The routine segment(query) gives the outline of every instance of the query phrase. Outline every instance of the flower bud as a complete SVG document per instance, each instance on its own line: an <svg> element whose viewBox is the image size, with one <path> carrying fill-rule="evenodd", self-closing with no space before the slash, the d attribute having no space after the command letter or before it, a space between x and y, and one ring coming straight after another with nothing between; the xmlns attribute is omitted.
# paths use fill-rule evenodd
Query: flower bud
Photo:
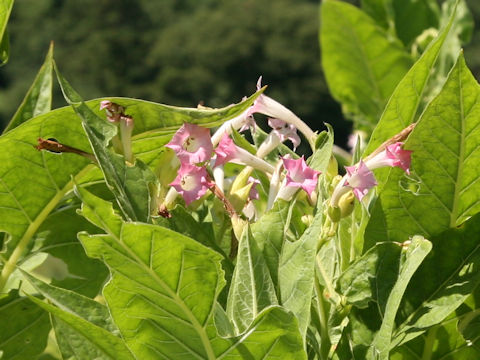
<svg viewBox="0 0 480 360"><path fill-rule="evenodd" d="M341 218L341 211L339 207L333 206L330 205L327 210L327 213L329 217L332 222L339 222Z"/></svg>
<svg viewBox="0 0 480 360"><path fill-rule="evenodd" d="M341 218L343 218L349 215L353 212L354 206L355 197L353 192L351 191L350 191L345 194L341 196L338 205L340 209Z"/></svg>

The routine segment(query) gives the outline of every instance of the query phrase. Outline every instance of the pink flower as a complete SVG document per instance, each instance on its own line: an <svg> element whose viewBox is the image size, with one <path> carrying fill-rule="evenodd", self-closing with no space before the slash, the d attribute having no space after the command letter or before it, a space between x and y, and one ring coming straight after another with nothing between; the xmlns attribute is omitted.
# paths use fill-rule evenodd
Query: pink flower
<svg viewBox="0 0 480 360"><path fill-rule="evenodd" d="M357 165L345 167L347 172L345 184L353 189L355 195L360 201L368 193L369 189L377 185L375 177L373 173L366 164L361 160Z"/></svg>
<svg viewBox="0 0 480 360"><path fill-rule="evenodd" d="M300 143L300 139L297 133L296 127L292 124L286 123L286 122L276 118L268 118L268 125L272 128L274 133L277 135L281 142L285 142L286 140L290 140L294 147L294 151Z"/></svg>
<svg viewBox="0 0 480 360"><path fill-rule="evenodd" d="M213 183L208 180L208 175L205 167L198 167L194 165L186 163L181 165L177 176L170 186L174 187L176 191L182 195L186 204L187 205L201 198L213 184Z"/></svg>
<svg viewBox="0 0 480 360"><path fill-rule="evenodd" d="M394 167L399 167L404 170L408 174L410 174L411 155L412 151L402 149L403 144L402 142L398 142L391 145L387 146L385 150L376 155L372 158L366 161L368 168L372 170L381 167L389 166Z"/></svg>
<svg viewBox="0 0 480 360"><path fill-rule="evenodd" d="M216 160L214 166L215 167L222 165L236 158L237 152L237 147L227 133L224 133L216 149L215 148Z"/></svg>
<svg viewBox="0 0 480 360"><path fill-rule="evenodd" d="M210 133L209 129L201 127L197 125L189 123L184 123L184 125L178 130L169 143L164 145L174 150L182 165L187 164L195 164L204 162L209 160L212 156L213 146L210 137Z"/></svg>
<svg viewBox="0 0 480 360"><path fill-rule="evenodd" d="M231 162L239 164L252 166L253 168L269 173L273 173L274 169L270 164L259 158L251 154L247 151L235 145L233 141L226 132L224 134L215 150L216 158L214 166L215 167L225 164L227 162Z"/></svg>
<svg viewBox="0 0 480 360"><path fill-rule="evenodd" d="M319 171L314 170L307 166L303 156L299 159L295 160L294 159L282 158L284 166L287 172L286 177L286 186L291 187L302 188L310 196L317 186Z"/></svg>

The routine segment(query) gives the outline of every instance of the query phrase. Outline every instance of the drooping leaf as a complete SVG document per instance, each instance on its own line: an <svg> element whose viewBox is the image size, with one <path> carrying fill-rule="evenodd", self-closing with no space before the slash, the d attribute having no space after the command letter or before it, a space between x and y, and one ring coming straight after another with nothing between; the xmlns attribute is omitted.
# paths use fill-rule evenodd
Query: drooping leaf
<svg viewBox="0 0 480 360"><path fill-rule="evenodd" d="M478 100L480 93L480 87L466 66L462 54L452 70L442 91L427 108L418 124L405 144L405 148L412 150L412 175L408 176L398 169L393 169L385 186L374 208L370 222L367 227L367 249L376 241L394 240L399 242L413 234L420 234L431 238L448 229L459 225L480 210L480 185L478 169L480 158L480 104Z"/></svg>
<svg viewBox="0 0 480 360"><path fill-rule="evenodd" d="M14 0L2 0L0 3L0 66L4 65L8 61L9 55L9 43L7 30L7 25L10 14L13 6Z"/></svg>
<svg viewBox="0 0 480 360"><path fill-rule="evenodd" d="M102 258L112 270L112 278L103 291L113 318L126 342L137 358L151 358L160 357L180 359L202 358L213 359L230 358L239 359L248 354L253 358L270 358L282 356L286 359L302 358L303 346L295 318L281 309L272 307L260 314L246 335L230 339L223 339L218 337L213 321L216 298L224 283L220 266L221 256L190 238L160 226L138 223L125 223L113 210L111 205L81 189L77 189L83 201L82 214L96 225L101 225L107 234L92 235L80 234L80 238L90 256Z"/></svg>
<svg viewBox="0 0 480 360"><path fill-rule="evenodd" d="M400 81L388 101L379 121L372 134L369 142L364 152L367 155L371 153L381 144L388 139L397 134L406 127L417 120L417 113L424 95L430 77L440 51L449 32L455 16L454 10L448 23L435 40L431 42L428 48Z"/></svg>
<svg viewBox="0 0 480 360"><path fill-rule="evenodd" d="M322 51L322 63L327 81L333 97L342 104L344 112L355 120L358 127L370 132L377 122L387 101L398 83L404 76L412 64L412 59L403 48L401 43L393 39L366 14L352 5L339 1L329 0L321 3L321 20L320 39Z"/></svg>
<svg viewBox="0 0 480 360"><path fill-rule="evenodd" d="M251 325L261 311L270 306L278 304L276 293L264 255L257 245L256 241L248 227L239 242L239 246L235 269L233 274L232 281L228 295L226 313L231 320L237 335L244 333L247 328Z"/></svg>
<svg viewBox="0 0 480 360"><path fill-rule="evenodd" d="M5 129L4 133L14 128L29 119L47 112L51 110L52 98L52 92L53 78L52 74L53 68L53 44L52 42L43 64L36 76L34 81L24 98L21 104Z"/></svg>
<svg viewBox="0 0 480 360"><path fill-rule="evenodd" d="M12 290L9 294L4 294L0 296L0 317L1 321L0 332L0 350L3 354L2 360L7 359L31 359L42 353L46 346L48 334L51 328L48 316L48 313L31 303L27 298L19 296L17 291Z"/></svg>

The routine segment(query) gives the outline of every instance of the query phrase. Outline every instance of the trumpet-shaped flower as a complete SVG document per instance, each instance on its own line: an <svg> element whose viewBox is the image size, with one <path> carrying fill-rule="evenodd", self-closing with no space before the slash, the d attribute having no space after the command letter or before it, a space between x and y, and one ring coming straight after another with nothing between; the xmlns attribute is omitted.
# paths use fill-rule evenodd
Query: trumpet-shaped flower
<svg viewBox="0 0 480 360"><path fill-rule="evenodd" d="M357 165L345 167L346 168L347 174L345 185L351 187L355 196L360 200L368 193L369 189L377 185L377 182L373 173L366 164L361 160Z"/></svg>
<svg viewBox="0 0 480 360"><path fill-rule="evenodd" d="M185 123L176 133L171 140L166 146L174 150L182 165L187 164L195 164L207 161L212 157L213 147L210 137L210 133L209 129L201 127L197 125L189 123Z"/></svg>
<svg viewBox="0 0 480 360"><path fill-rule="evenodd" d="M408 150L405 150L402 148L403 144L402 142L397 142L386 147L385 150L376 155L372 158L366 161L368 168L372 170L381 167L389 166L394 167L399 167L405 171L408 175L410 173L411 155L412 151Z"/></svg>
<svg viewBox="0 0 480 360"><path fill-rule="evenodd" d="M209 188L213 186L212 182L208 180L208 175L205 167L199 167L187 163L182 165L177 176L171 184L170 182L170 186L174 187L176 191L182 195L185 201L186 205L188 205L194 201L199 199L207 192Z"/></svg>
<svg viewBox="0 0 480 360"><path fill-rule="evenodd" d="M216 158L214 167L220 166L228 162L239 163L237 164L247 165L265 172L272 173L274 169L270 164L259 158L251 154L247 151L235 145L233 141L226 132L221 139L216 149L215 148Z"/></svg>
<svg viewBox="0 0 480 360"><path fill-rule="evenodd" d="M283 165L287 172L286 177L286 187L302 188L310 197L317 185L318 181L318 176L320 172L308 167L305 161L303 156L299 159L295 160L293 159L283 158Z"/></svg>

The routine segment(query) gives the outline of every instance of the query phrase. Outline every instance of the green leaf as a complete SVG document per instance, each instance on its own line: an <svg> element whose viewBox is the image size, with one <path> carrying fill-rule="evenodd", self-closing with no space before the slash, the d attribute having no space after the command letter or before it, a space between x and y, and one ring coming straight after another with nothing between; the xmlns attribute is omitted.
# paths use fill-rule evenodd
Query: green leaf
<svg viewBox="0 0 480 360"><path fill-rule="evenodd" d="M49 305L39 300L34 300L39 306L52 313L53 317L53 324L57 339L63 358L70 358L89 359L93 358L106 359L133 359L132 355L122 340L114 334L118 332L110 317L108 310L104 305L76 293L49 285L35 278L25 272L24 275L37 291L49 301Z"/></svg>
<svg viewBox="0 0 480 360"><path fill-rule="evenodd" d="M395 318L405 291L410 280L418 268L432 248L432 244L428 241L418 236L414 236L405 252L404 257L402 256L400 268L397 279L388 297L383 314L383 320L380 329L376 334L373 343L369 350L372 358L384 359L388 360L391 345L392 335L395 324Z"/></svg>
<svg viewBox="0 0 480 360"><path fill-rule="evenodd" d="M135 161L135 165L128 165L123 157L113 153L107 149L108 143L116 134L117 128L111 123L104 121L91 110L87 106L80 97L56 69L58 79L66 99L73 107L76 112L82 119L84 128L100 167L104 173L105 181L113 193L123 213L127 219L135 221L149 222L153 211L150 193L150 185L155 183L155 177L152 171L140 160Z"/></svg>
<svg viewBox="0 0 480 360"><path fill-rule="evenodd" d="M7 30L7 25L10 14L13 6L14 0L1 0L0 3L0 66L4 65L8 61L9 55L9 43Z"/></svg>
<svg viewBox="0 0 480 360"><path fill-rule="evenodd" d="M437 28L439 23L440 11L438 4L436 0L393 0L392 5L395 16L395 23L396 33L399 39L408 47L415 40L417 36L421 35L424 30L431 28Z"/></svg>
<svg viewBox="0 0 480 360"><path fill-rule="evenodd" d="M378 24L387 30L394 30L395 24L395 16L392 4L392 0L362 0L361 2L362 10L375 20Z"/></svg>
<svg viewBox="0 0 480 360"><path fill-rule="evenodd" d="M309 160L309 166L313 169L321 172L325 172L329 163L332 153L334 138L334 134L333 129L330 124L325 124L328 130L320 133L317 138L316 145L316 149Z"/></svg>
<svg viewBox="0 0 480 360"><path fill-rule="evenodd" d="M14 128L23 123L27 120L34 117L45 113L51 110L52 98L52 87L53 79L52 75L53 65L53 42L52 42L44 62L31 86L21 104L5 129L4 133Z"/></svg>
<svg viewBox="0 0 480 360"><path fill-rule="evenodd" d="M278 283L278 276L279 260L285 240L289 224L289 202L280 199L275 202L272 208L260 217L258 221L251 225L251 232L259 249L263 252L263 256L270 272L271 279L276 288Z"/></svg>
<svg viewBox="0 0 480 360"><path fill-rule="evenodd" d="M61 329L70 328L66 335L70 335L75 334L76 336L59 341L62 345L62 353L69 354L74 353L72 346L78 347L80 358L88 359L82 355L88 356L89 352L94 354L102 359L134 359L122 339L114 335L108 331L100 327L95 325L71 312L42 301L29 295L29 299L39 307L51 313L54 317L58 318L57 323ZM82 342L79 345L78 341Z"/></svg>
<svg viewBox="0 0 480 360"><path fill-rule="evenodd" d="M252 235L248 228L244 232L239 242L239 246L236 264L229 291L226 311L233 324L236 334L242 334L253 322L261 311L269 306L278 304L274 285L262 252L257 245L256 239Z"/></svg>
<svg viewBox="0 0 480 360"><path fill-rule="evenodd" d="M399 324L395 334L394 344L402 344L424 332L428 328L441 322L463 303L480 284L480 273L476 270L480 265L480 215L475 215L460 228L449 230L431 239L435 249L431 256L427 258L413 278L405 294L405 302L401 312L402 316L397 319Z"/></svg>
<svg viewBox="0 0 480 360"><path fill-rule="evenodd" d="M417 114L430 77L438 56L448 34L455 16L454 10L447 25L430 45L417 62L413 65L405 76L401 80L396 87L387 104L364 152L366 155L371 153L380 145L385 141L398 133L417 119Z"/></svg>
<svg viewBox="0 0 480 360"><path fill-rule="evenodd" d="M323 222L323 212L321 206L324 200L319 197L317 204L317 212L311 224L297 241L294 242L286 241L283 248L280 256L278 274L279 272L280 303L286 309L292 312L298 320L300 332L303 339L305 339L308 326L310 322L310 312L311 302L315 277L315 262L318 244Z"/></svg>
<svg viewBox="0 0 480 360"><path fill-rule="evenodd" d="M480 185L478 169L480 158L480 104L478 100L480 93L480 87L466 66L461 54L442 91L430 104L404 146L412 151L412 175L408 176L398 169L393 169L385 186L374 208L371 220L367 227L367 248L377 241L391 240L398 241L407 238L413 234L421 234L430 238L448 229L459 225L480 210Z"/></svg>
<svg viewBox="0 0 480 360"><path fill-rule="evenodd" d="M82 213L88 220L104 229L108 233L103 235L88 235L82 232L79 236L89 255L103 259L114 272L111 280L104 289L104 294L113 317L129 347L138 358L151 358L155 352L174 354L179 351L186 352L195 357L199 355L211 358L214 353L206 329L207 323L211 319L216 296L223 286L222 271L220 267L221 256L189 238L162 227L138 223L124 223L118 215L114 214L111 205L81 189L77 189L83 202Z"/></svg>
<svg viewBox="0 0 480 360"><path fill-rule="evenodd" d="M404 76L412 64L412 59L405 51L401 43L393 39L366 14L352 5L340 1L330 0L322 2L321 9L321 20L320 39L322 51L322 63L329 88L334 98L342 104L343 111L357 122L357 127L370 132L377 122L388 99L398 83Z"/></svg>
<svg viewBox="0 0 480 360"><path fill-rule="evenodd" d="M91 235L80 233L80 238L90 256L102 258L112 270L112 278L103 291L111 313L123 337L136 357L146 359L158 357L180 359L204 358L211 359L231 358L239 359L250 354L251 358L267 358L282 357L288 359L303 358L303 346L295 318L281 309L272 306L259 315L246 335L230 339L223 339L218 336L213 321L216 298L224 284L223 273L220 266L221 256L188 237L159 226L139 223L126 223L114 212L112 206L82 189L78 190L83 201L82 214L95 224L100 224L107 234Z"/></svg>
<svg viewBox="0 0 480 360"><path fill-rule="evenodd" d="M389 242L379 243L367 251L364 255L351 265L341 274L336 283L336 291L340 294L346 297L348 303L359 308L366 308L371 301L378 302L381 307L384 308L390 292L397 279L399 271L399 260L401 256L402 247L399 243Z"/></svg>
<svg viewBox="0 0 480 360"><path fill-rule="evenodd" d="M51 213L39 229L35 241L42 243L37 251L47 253L51 255L56 263L63 265L63 269L59 266L45 266L35 269L36 274L43 270L42 275L52 279L51 284L57 286L68 289L73 290L77 293L91 297L97 296L108 275L108 271L104 264L96 259L92 259L86 256L85 251L77 238L77 233L81 231L94 231L96 228L83 218L77 214L75 208L65 208L65 209ZM59 272L54 270L59 268Z"/></svg>
<svg viewBox="0 0 480 360"><path fill-rule="evenodd" d="M31 359L42 353L47 344L47 338L51 327L49 322L48 313L34 305L26 297L19 297L17 291L12 291L8 294L4 294L0 295L0 318L2 322L2 326L0 326L0 349L3 353L2 360L15 359Z"/></svg>

